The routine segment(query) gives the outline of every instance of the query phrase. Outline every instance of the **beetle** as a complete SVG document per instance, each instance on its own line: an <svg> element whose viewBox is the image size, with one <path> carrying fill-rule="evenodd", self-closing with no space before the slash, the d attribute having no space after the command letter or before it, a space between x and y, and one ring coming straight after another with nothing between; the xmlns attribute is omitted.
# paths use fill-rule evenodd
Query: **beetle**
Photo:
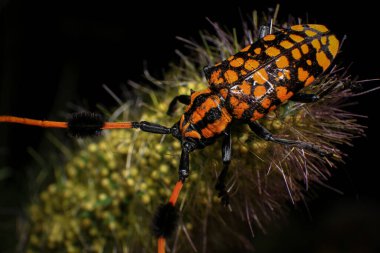
<svg viewBox="0 0 380 253"><path fill-rule="evenodd" d="M339 40L323 25L313 24L295 25L271 34L264 32L257 41L247 46L234 55L213 66L204 67L204 73L208 83L208 87L200 91L191 91L191 95L180 95L175 97L169 105L168 114L172 116L178 103L182 103L186 105L185 111L177 122L171 127L144 121L138 122L104 122L99 115L88 113L77 113L67 122L42 121L10 116L0 116L0 122L8 122L48 127L68 128L71 133L76 136L84 136L98 134L102 129L123 128L137 128L143 131L158 134L171 134L181 142L182 149L178 172L179 179L175 187L168 203L158 208L153 222L155 235L159 238L159 252L164 252L165 240L174 230L178 216L175 206L180 191L190 172L189 163L189 154L195 150L204 148L214 143L218 138L222 138L222 157L223 167L218 177L215 187L223 205L229 206L229 197L225 185L225 181L231 158L231 127L234 123L247 124L253 132L263 139L284 145L288 145L318 153L321 156L329 153L314 144L295 140L282 139L272 135L269 131L259 124L258 120L288 100L305 103L318 101L319 97L314 94L301 93L302 88L309 86L330 66L339 49Z"/></svg>
<svg viewBox="0 0 380 253"><path fill-rule="evenodd" d="M301 93L301 89L308 86L330 66L339 49L339 40L323 25L309 24L307 25L296 25L272 34L268 34L229 58L213 66L204 68L204 72L209 84L207 89L195 92L190 95L181 95L175 98L169 106L168 114L172 114L177 102L181 102L187 105L184 113L179 120L169 131L182 142L182 152L179 173L179 179L184 182L189 174L188 156L193 150L203 148L213 143L219 137L223 138L222 150L223 168L218 178L216 186L223 204L227 206L229 201L224 182L231 159L231 136L230 125L235 121L248 125L258 135L266 140L286 145L291 145L316 152L322 155L327 153L313 144L299 141L282 139L275 137L256 121L286 101L290 100L300 102L314 102L319 99L317 95Z"/></svg>

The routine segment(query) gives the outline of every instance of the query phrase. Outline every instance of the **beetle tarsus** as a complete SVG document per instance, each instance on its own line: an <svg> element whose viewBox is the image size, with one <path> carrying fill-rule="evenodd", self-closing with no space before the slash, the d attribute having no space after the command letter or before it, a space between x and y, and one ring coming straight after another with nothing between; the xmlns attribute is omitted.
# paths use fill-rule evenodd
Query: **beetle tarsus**
<svg viewBox="0 0 380 253"><path fill-rule="evenodd" d="M221 178L221 176L224 170L223 170L221 174L219 175L218 180L215 186L215 190L216 189L218 193L218 197L220 198L221 202L221 204L225 207L229 206L230 202L230 198L228 193L226 189L225 181L225 177Z"/></svg>

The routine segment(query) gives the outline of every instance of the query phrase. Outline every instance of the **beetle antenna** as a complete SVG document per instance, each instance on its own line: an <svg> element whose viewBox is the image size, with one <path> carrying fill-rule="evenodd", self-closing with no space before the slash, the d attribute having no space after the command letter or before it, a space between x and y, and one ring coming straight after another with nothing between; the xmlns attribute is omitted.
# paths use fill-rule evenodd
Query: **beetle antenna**
<svg viewBox="0 0 380 253"><path fill-rule="evenodd" d="M84 137L100 135L102 130L107 129L122 129L139 128L143 131L160 134L167 134L171 133L171 129L160 125L143 121L141 122L128 121L124 122L105 122L102 115L94 113L86 112L79 112L73 114L67 122L55 121L39 120L19 117L11 116L0 116L0 122L14 123L19 124L28 125L46 128L66 128L72 136L77 137Z"/></svg>
<svg viewBox="0 0 380 253"><path fill-rule="evenodd" d="M180 179L176 184L172 192L171 196L169 200L166 204L160 206L157 210L152 222L153 228L153 232L158 239L157 246L157 253L165 253L166 238L170 237L170 236L174 231L177 226L178 221L179 217L178 211L175 207L175 203L176 203L184 182Z"/></svg>

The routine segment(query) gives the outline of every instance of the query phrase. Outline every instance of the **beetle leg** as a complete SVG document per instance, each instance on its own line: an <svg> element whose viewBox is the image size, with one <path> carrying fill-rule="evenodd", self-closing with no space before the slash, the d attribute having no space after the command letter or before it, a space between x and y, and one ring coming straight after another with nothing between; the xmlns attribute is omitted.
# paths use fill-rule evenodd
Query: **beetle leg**
<svg viewBox="0 0 380 253"><path fill-rule="evenodd" d="M179 102L183 104L188 105L190 104L190 96L188 95L179 95L175 97L174 97L170 104L169 105L167 112L167 115L172 116L176 109L177 103Z"/></svg>
<svg viewBox="0 0 380 253"><path fill-rule="evenodd" d="M226 189L225 181L231 159L231 132L229 127L225 133L225 134L222 145L222 156L223 168L220 174L219 174L215 188L218 192L218 197L222 198L221 199L221 203L226 207L229 206L229 197L228 193Z"/></svg>
<svg viewBox="0 0 380 253"><path fill-rule="evenodd" d="M321 98L318 95L314 94L301 93L297 93L289 99L292 100L290 101L305 103L309 103L318 101Z"/></svg>
<svg viewBox="0 0 380 253"><path fill-rule="evenodd" d="M274 137L269 131L260 124L256 122L251 122L250 121L249 126L253 132L254 132L260 137L268 141L270 141L284 145L294 146L301 149L305 149L310 151L315 152L322 156L325 156L331 154L320 147L311 143L295 140L291 140Z"/></svg>
<svg viewBox="0 0 380 253"><path fill-rule="evenodd" d="M184 149L182 149L182 151L180 160L179 171L178 169L179 179L180 181L184 182L189 175L190 170L189 169L189 151Z"/></svg>
<svg viewBox="0 0 380 253"><path fill-rule="evenodd" d="M269 34L270 34L270 27L265 25L261 25L259 28L258 36L259 38L260 39L264 37Z"/></svg>

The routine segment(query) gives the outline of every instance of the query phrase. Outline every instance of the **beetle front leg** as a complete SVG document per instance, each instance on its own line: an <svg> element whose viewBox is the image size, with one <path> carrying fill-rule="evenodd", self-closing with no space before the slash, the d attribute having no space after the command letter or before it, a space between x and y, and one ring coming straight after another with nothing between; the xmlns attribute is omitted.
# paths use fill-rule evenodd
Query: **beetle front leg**
<svg viewBox="0 0 380 253"><path fill-rule="evenodd" d="M222 145L222 156L223 168L220 174L219 174L215 188L218 192L218 197L222 198L221 199L221 203L225 206L229 206L229 197L228 193L226 189L225 181L230 163L231 159L231 132L229 127L225 133L225 134Z"/></svg>
<svg viewBox="0 0 380 253"><path fill-rule="evenodd" d="M301 149L305 149L310 151L315 152L322 156L325 156L330 154L330 153L322 149L318 146L311 143L295 140L281 139L283 138L274 137L267 129L257 122L251 122L250 121L249 126L253 132L254 132L260 137L268 141L270 141L284 145L293 146Z"/></svg>
<svg viewBox="0 0 380 253"><path fill-rule="evenodd" d="M167 115L172 116L176 109L178 102L183 104L188 105L190 104L191 99L190 95L179 95L175 97L174 97L170 104L169 105L167 112Z"/></svg>

